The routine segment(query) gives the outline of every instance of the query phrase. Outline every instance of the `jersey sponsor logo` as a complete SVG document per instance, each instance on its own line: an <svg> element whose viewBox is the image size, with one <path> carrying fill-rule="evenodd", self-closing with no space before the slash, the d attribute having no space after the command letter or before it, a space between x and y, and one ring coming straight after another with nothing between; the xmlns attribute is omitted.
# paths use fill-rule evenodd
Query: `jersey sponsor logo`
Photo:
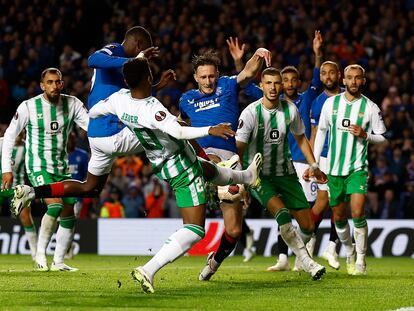
<svg viewBox="0 0 414 311"><path fill-rule="evenodd" d="M58 130L59 126L59 123L56 121L52 121L50 124L50 129L54 131Z"/></svg>
<svg viewBox="0 0 414 311"><path fill-rule="evenodd" d="M279 130L278 129L274 129L269 132L268 139L266 139L266 143L275 144L279 144L281 140L281 136L282 136Z"/></svg>
<svg viewBox="0 0 414 311"><path fill-rule="evenodd" d="M238 123L238 129L241 129L244 125L244 123L242 119L240 119Z"/></svg>
<svg viewBox="0 0 414 311"><path fill-rule="evenodd" d="M138 124L138 116L128 115L130 114L124 113L123 114L121 118L121 120L129 123Z"/></svg>
<svg viewBox="0 0 414 311"><path fill-rule="evenodd" d="M342 123L342 126L346 128L350 126L351 122L350 119L343 119L341 123Z"/></svg>
<svg viewBox="0 0 414 311"><path fill-rule="evenodd" d="M220 103L218 102L219 98L214 98L216 99L205 100L207 101L201 101L194 104L194 108L198 108L194 111L197 112L207 110L218 107L220 107Z"/></svg>
<svg viewBox="0 0 414 311"><path fill-rule="evenodd" d="M166 113L163 111L159 111L155 114L155 118L157 121L161 121L165 119L166 117Z"/></svg>

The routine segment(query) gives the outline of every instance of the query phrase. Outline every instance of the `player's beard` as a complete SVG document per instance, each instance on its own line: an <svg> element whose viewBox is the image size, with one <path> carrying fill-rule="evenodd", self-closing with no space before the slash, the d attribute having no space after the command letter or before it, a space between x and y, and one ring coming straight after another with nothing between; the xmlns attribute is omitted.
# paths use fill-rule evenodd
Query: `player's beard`
<svg viewBox="0 0 414 311"><path fill-rule="evenodd" d="M358 97L361 93L362 85L358 87L356 91L352 91L350 87L346 85L345 88L346 86L346 91L350 94L355 97Z"/></svg>
<svg viewBox="0 0 414 311"><path fill-rule="evenodd" d="M60 96L60 92L54 93L45 93L46 96L48 100L52 103L58 103Z"/></svg>
<svg viewBox="0 0 414 311"><path fill-rule="evenodd" d="M329 86L325 84L324 83L324 88L329 91L331 92L336 90L337 89L339 84L338 81L333 81L335 82L331 82L333 83Z"/></svg>

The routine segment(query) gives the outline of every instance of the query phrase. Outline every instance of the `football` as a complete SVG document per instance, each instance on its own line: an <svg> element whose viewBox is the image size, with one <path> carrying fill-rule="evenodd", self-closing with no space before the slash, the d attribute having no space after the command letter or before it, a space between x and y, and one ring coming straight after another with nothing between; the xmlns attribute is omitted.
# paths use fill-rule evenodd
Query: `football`
<svg viewBox="0 0 414 311"><path fill-rule="evenodd" d="M218 186L218 196L221 202L231 203L240 201L242 198L242 194L244 190L244 186L242 185L228 185L226 186Z"/></svg>

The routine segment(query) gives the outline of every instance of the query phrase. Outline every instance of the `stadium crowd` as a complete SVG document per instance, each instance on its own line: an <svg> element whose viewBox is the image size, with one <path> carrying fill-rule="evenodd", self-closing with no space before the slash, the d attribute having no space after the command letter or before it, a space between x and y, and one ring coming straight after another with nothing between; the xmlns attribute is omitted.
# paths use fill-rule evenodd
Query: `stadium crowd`
<svg viewBox="0 0 414 311"><path fill-rule="evenodd" d="M273 66L279 68L288 65L296 66L301 73L304 91L312 78L312 37L315 29L320 29L324 38L324 59L338 62L343 69L348 63L359 63L366 69L367 83L363 93L380 106L388 131L386 144L370 147L369 156L370 160L369 199L367 214L369 218L414 218L414 141L414 1L270 1L245 0L241 1L200 0L178 1L85 1L48 1L0 0L0 137L20 102L41 92L38 83L41 71L47 67L59 67L63 73L66 93L76 96L86 104L93 72L87 65L87 57L105 43L122 42L124 31L135 25L144 25L153 35L154 45L160 47L161 57L154 62L153 69L158 78L162 71L171 68L176 71L177 79L156 95L173 114L178 114L178 100L184 91L196 87L191 66L191 56L209 48L216 49L221 59L220 73L230 75L237 72L225 41L231 36L236 37L245 45L245 59L249 58L258 46L267 47L273 54ZM98 202L85 201L82 217L178 217L178 210L169 187L152 175L151 166L143 154L118 159ZM88 150L86 134L78 132L77 146ZM241 95L240 102L245 105L249 100ZM251 213L263 217L262 212Z"/></svg>

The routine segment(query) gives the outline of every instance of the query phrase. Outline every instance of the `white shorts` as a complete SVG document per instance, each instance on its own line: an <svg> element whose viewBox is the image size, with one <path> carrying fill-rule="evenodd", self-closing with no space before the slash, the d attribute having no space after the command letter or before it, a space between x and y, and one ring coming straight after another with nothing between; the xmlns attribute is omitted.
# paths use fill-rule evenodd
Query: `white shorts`
<svg viewBox="0 0 414 311"><path fill-rule="evenodd" d="M301 184L307 200L309 202L314 202L316 199L318 186L316 182L312 180L308 182L306 182L303 178L304 171L309 167L309 165L301 162L293 162L299 181Z"/></svg>
<svg viewBox="0 0 414 311"><path fill-rule="evenodd" d="M326 174L327 172L327 158L325 157L320 157L319 166L320 166L320 170ZM318 185L318 190L327 191L328 191L328 189L327 184L319 184L318 182L317 187Z"/></svg>
<svg viewBox="0 0 414 311"><path fill-rule="evenodd" d="M135 134L132 133L128 128L124 128L118 133L112 136L106 137L89 137L89 141L91 152L91 157L88 166L88 172L96 176L102 176L110 173L115 158L121 155L136 154L144 151Z"/></svg>

